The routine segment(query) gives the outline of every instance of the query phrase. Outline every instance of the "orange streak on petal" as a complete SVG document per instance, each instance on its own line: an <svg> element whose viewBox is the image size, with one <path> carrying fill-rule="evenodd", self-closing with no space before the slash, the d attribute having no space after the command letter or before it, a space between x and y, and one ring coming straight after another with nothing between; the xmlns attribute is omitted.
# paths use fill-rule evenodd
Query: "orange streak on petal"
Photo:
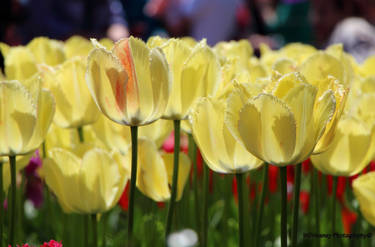
<svg viewBox="0 0 375 247"><path fill-rule="evenodd" d="M134 66L129 45L129 41L130 40L126 39L117 44L117 45L114 50L114 52L119 59L128 75L128 82L126 88L126 95L128 99L128 103L132 108L137 106L139 101L138 96L136 75ZM118 97L117 92L117 84L116 87L116 99L118 103L120 106L122 102L118 101L121 98L120 95L123 96L120 92Z"/></svg>

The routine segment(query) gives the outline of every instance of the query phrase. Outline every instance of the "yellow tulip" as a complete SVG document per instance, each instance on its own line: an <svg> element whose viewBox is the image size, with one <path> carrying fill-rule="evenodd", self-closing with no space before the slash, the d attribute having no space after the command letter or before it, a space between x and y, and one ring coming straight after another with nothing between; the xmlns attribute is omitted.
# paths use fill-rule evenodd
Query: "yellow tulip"
<svg viewBox="0 0 375 247"><path fill-rule="evenodd" d="M102 113L112 120L118 123L133 126L137 126L149 124L161 117L165 110L169 96L170 90L170 79L168 66L163 54L159 48L149 49L144 42L132 37L116 42L111 52L102 47L97 47L89 54L86 77L87 84L94 100Z"/></svg>
<svg viewBox="0 0 375 247"><path fill-rule="evenodd" d="M22 155L33 151L39 147L43 141L54 116L55 104L54 99L51 93L45 89L41 89L39 77L34 77L24 83L32 87L27 88L17 81L6 81L0 82L0 156L6 155L7 156Z"/></svg>
<svg viewBox="0 0 375 247"><path fill-rule="evenodd" d="M138 142L138 160L137 179L136 184L139 190L145 195L155 201L167 201L170 197L170 187L172 183L173 163L173 154L162 154L158 151L158 147L150 140L142 138ZM188 177L190 173L190 166L191 166L189 158L184 154L180 154L179 160L181 169L179 171L177 200L180 200ZM126 156L129 171L131 171L130 165L131 161L131 153L129 149Z"/></svg>
<svg viewBox="0 0 375 247"><path fill-rule="evenodd" d="M183 41L175 39L171 39L160 47L164 52L171 70L172 78L172 84L171 95L165 112L163 118L167 119L180 120L186 119L192 106L196 101L198 97L212 95L217 91L220 80L219 75L220 66L217 58L212 49L208 47L204 41L202 41L192 48Z"/></svg>
<svg viewBox="0 0 375 247"><path fill-rule="evenodd" d="M32 52L26 47L18 46L10 49L7 53L4 60L5 68L5 75L8 80L25 80L30 78L38 72L37 62Z"/></svg>
<svg viewBox="0 0 375 247"><path fill-rule="evenodd" d="M371 172L364 175L359 176L358 178L353 181L353 191L355 196L359 203L361 213L362 213L364 217L371 225L375 226L375 207L374 209L375 201L375 172Z"/></svg>
<svg viewBox="0 0 375 247"><path fill-rule="evenodd" d="M301 66L299 70L304 76L308 82L314 85L318 85L321 81L326 80L327 76L331 76L335 77L338 81L348 87L351 83L346 76L346 72L343 64L338 59L331 55L325 52L320 51L311 56L307 59L304 62Z"/></svg>
<svg viewBox="0 0 375 247"><path fill-rule="evenodd" d="M338 124L336 133L334 137L331 145L328 150L320 154L311 156L311 160L314 166L319 170L324 173L336 176L350 176L355 175L362 171L365 166L367 166L373 157L375 145L375 131L364 122L357 118L349 116L341 118Z"/></svg>
<svg viewBox="0 0 375 247"><path fill-rule="evenodd" d="M90 52L94 47L89 40L83 37L75 35L66 40L64 44L64 52L66 56L67 59L74 58L72 57L78 56L83 57L87 57Z"/></svg>
<svg viewBox="0 0 375 247"><path fill-rule="evenodd" d="M327 125L331 120L334 114L336 107L336 102L333 90L326 90L322 92L320 97L317 97L318 92L317 88L307 83L303 76L297 73L290 73L279 78L275 83L271 81L270 85L276 86L269 88L267 92L262 93L254 97L249 96L242 90L236 90L228 98L228 107L226 111L226 117L227 125L234 137L244 145L249 152L263 161L280 166L299 163L308 158L313 151L317 143L322 136Z"/></svg>
<svg viewBox="0 0 375 247"><path fill-rule="evenodd" d="M43 63L48 65L53 66L60 64L65 60L64 48L63 42L46 38L47 37L39 37L35 38L26 46L33 54L37 63Z"/></svg>
<svg viewBox="0 0 375 247"><path fill-rule="evenodd" d="M77 57L68 60L54 70L45 71L44 80L46 85L54 95L56 100L56 115L54 121L56 124L63 128L75 128L94 123L97 119L99 115L99 112L91 96L86 84L85 77L86 66L85 61Z"/></svg>
<svg viewBox="0 0 375 247"><path fill-rule="evenodd" d="M238 142L234 139L225 122L224 115L227 106L225 100L218 100L210 97L208 98L202 98L192 112L191 117L192 130L193 136L200 150L203 157L207 164L213 171L221 173L242 173L259 167L263 162L251 154Z"/></svg>
<svg viewBox="0 0 375 247"><path fill-rule="evenodd" d="M253 54L253 49L251 46L250 42L247 40L239 40L241 41L219 42L219 43L215 45L214 50L217 55L223 59L234 59L238 60L241 66L246 68L248 64L250 59Z"/></svg>
<svg viewBox="0 0 375 247"><path fill-rule="evenodd" d="M43 172L47 185L56 196L62 209L67 213L78 213L89 214L102 213L114 207L117 203L123 191L129 176L129 172L123 164L125 159L118 153L110 153L104 150L96 148L92 148L78 156L71 151L59 148L54 148L48 152L48 158L44 159Z"/></svg>
<svg viewBox="0 0 375 247"><path fill-rule="evenodd" d="M270 70L274 67L277 69L279 61L285 59L292 61L294 66L299 66L305 60L309 57L317 52L317 51L313 46L304 44L296 43L291 43L276 51L272 50L267 46L263 44L260 47L261 56L260 61L265 66Z"/></svg>

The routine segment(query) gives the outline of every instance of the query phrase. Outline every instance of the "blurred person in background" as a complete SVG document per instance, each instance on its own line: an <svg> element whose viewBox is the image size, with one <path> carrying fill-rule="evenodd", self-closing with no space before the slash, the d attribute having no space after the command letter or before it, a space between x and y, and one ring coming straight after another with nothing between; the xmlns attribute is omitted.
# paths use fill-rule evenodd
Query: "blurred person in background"
<svg viewBox="0 0 375 247"><path fill-rule="evenodd" d="M162 19L171 36L178 37L190 35L197 40L200 40L206 37L208 45L214 45L218 42L232 39L235 36L237 27L236 16L236 12L242 1L243 0L157 0L150 0L145 7L146 13L151 17Z"/></svg>
<svg viewBox="0 0 375 247"><path fill-rule="evenodd" d="M375 0L333 0L329 1L325 0L311 0L313 8L313 12L312 19L314 31L315 41L315 45L320 48L324 47L328 44L330 36L334 29L337 24L342 20L348 17L361 17L373 25L375 24Z"/></svg>
<svg viewBox="0 0 375 247"><path fill-rule="evenodd" d="M23 22L18 25L18 33L21 43L26 43L36 36L45 36L56 39L64 40L75 34L81 35L87 37L95 37L100 38L106 36L114 40L129 36L127 24L124 18L124 12L121 3L117 0L26 0L21 1L17 0L10 0L20 5L23 10Z"/></svg>
<svg viewBox="0 0 375 247"><path fill-rule="evenodd" d="M342 43L345 51L353 55L353 56L359 64L364 61L367 57L371 55L375 55L375 28L368 22L365 19L357 17L351 17L343 20L337 24L329 40L328 45L338 43Z"/></svg>

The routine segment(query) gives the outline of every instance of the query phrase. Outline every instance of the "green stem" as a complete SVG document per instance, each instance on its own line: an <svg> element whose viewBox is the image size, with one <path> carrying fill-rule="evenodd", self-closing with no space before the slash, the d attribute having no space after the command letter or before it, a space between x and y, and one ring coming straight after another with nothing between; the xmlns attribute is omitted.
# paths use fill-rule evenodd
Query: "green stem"
<svg viewBox="0 0 375 247"><path fill-rule="evenodd" d="M128 227L128 242L131 247L130 243L132 242L133 238L133 231L134 209L134 205L136 188L137 170L137 161L138 139L138 126L131 126L131 139L132 147L131 168L130 189L129 202L129 206Z"/></svg>
<svg viewBox="0 0 375 247"><path fill-rule="evenodd" d="M336 230L336 194L338 182L338 178L337 176L333 176L333 182L332 199L332 234L334 234ZM332 246L335 246L336 244L335 238L332 238Z"/></svg>
<svg viewBox="0 0 375 247"><path fill-rule="evenodd" d="M301 179L301 170L302 164L298 164L295 166L295 170L294 195L293 214L293 219L292 238L292 247L296 247L297 245L298 225L299 207L299 203Z"/></svg>
<svg viewBox="0 0 375 247"><path fill-rule="evenodd" d="M239 174L236 174L237 183L238 201L238 209L239 233L239 247L243 247L245 246L244 223L244 210L243 191L243 174L241 173L237 173Z"/></svg>
<svg viewBox="0 0 375 247"><path fill-rule="evenodd" d="M89 247L89 221L90 219L88 215L83 215L84 231L84 245L85 247Z"/></svg>
<svg viewBox="0 0 375 247"><path fill-rule="evenodd" d="M81 126L77 128L79 139L79 140L82 144L84 142L84 138L83 127Z"/></svg>
<svg viewBox="0 0 375 247"><path fill-rule="evenodd" d="M257 214L256 225L255 231L256 233L255 235L254 246L258 246L259 241L261 232L262 225L262 221L264 209L264 205L265 197L267 191L268 175L268 164L266 163L263 168L263 183L260 201L259 204L259 214Z"/></svg>
<svg viewBox="0 0 375 247"><path fill-rule="evenodd" d="M190 133L189 136L189 156L192 162L193 169L194 173L192 177L193 181L192 181L194 196L194 204L195 210L196 222L197 232L201 233L201 226L200 209L199 204L198 185L198 180L197 161L197 147L192 135Z"/></svg>
<svg viewBox="0 0 375 247"><path fill-rule="evenodd" d="M100 246L105 247L106 247L106 237L107 223L107 219L108 215L105 213L103 213L102 218L102 230L103 228L102 233L102 245Z"/></svg>
<svg viewBox="0 0 375 247"><path fill-rule="evenodd" d="M205 163L204 166L204 185L203 183L204 188L203 207L204 205L203 212L203 216L202 235L202 241L201 245L202 247L206 247L207 246L207 242L208 224L208 197L209 177L209 169L207 165Z"/></svg>
<svg viewBox="0 0 375 247"><path fill-rule="evenodd" d="M3 181L3 164L1 160L0 162L0 247L3 247L3 225L4 211L3 202L4 204Z"/></svg>
<svg viewBox="0 0 375 247"><path fill-rule="evenodd" d="M93 243L93 247L98 247L98 238L97 231L98 233L97 228L97 216L96 214L92 214L91 217L92 225L92 229Z"/></svg>
<svg viewBox="0 0 375 247"><path fill-rule="evenodd" d="M313 169L313 177L314 175L313 182L313 192L314 204L315 222L315 232L316 234L320 234L320 201L319 203L320 197L320 185L318 179L318 171L315 169ZM320 238L316 238L315 240L316 242L316 246L319 247L320 247Z"/></svg>
<svg viewBox="0 0 375 247"><path fill-rule="evenodd" d="M179 166L179 162L180 140L180 120L174 120L174 166L173 170L172 187L171 197L169 205L168 213L167 218L167 222L165 236L165 241L167 241L167 238L171 231L173 218L174 209L177 191L178 174Z"/></svg>
<svg viewBox="0 0 375 247"><path fill-rule="evenodd" d="M15 247L15 241L16 235L15 237L16 229L16 213L17 209L16 190L16 156L9 156L10 169L11 177L11 206L8 208L11 209L11 220L10 225L9 242L12 247Z"/></svg>
<svg viewBox="0 0 375 247"><path fill-rule="evenodd" d="M281 247L287 247L287 168L285 165L284 167L280 167L280 175L281 181L280 179L281 185Z"/></svg>
<svg viewBox="0 0 375 247"><path fill-rule="evenodd" d="M49 225L50 225L49 227L51 235L54 236L54 224L48 224L51 222L55 222L54 219L54 215L52 209L51 203L50 192L48 188L48 186L44 186L46 197L47 216L46 223L44 224ZM46 143L44 141L42 144L42 160L46 159L47 155Z"/></svg>

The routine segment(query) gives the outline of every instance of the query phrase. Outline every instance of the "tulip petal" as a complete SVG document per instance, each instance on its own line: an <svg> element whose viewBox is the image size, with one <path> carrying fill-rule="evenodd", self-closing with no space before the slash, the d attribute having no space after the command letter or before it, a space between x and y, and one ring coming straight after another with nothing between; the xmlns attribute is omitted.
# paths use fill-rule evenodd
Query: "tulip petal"
<svg viewBox="0 0 375 247"><path fill-rule="evenodd" d="M47 37L37 37L32 40L27 46L34 55L37 62L40 63L44 63L48 65L54 66L59 64L63 62L65 59L64 47L63 42L46 38Z"/></svg>
<svg viewBox="0 0 375 247"><path fill-rule="evenodd" d="M341 119L337 127L337 130L335 136L329 149L321 154L311 156L311 160L315 167L324 173L339 176L351 176L360 172L370 161L374 152L373 147L374 143L372 130L361 121L353 117L346 117Z"/></svg>
<svg viewBox="0 0 375 247"><path fill-rule="evenodd" d="M296 127L296 144L294 153L295 157L295 165L307 159L313 150L317 141L319 136L315 133L322 131L319 129L315 129L314 121L313 117L314 111L314 105L317 92L316 88L308 84L300 83L288 92L288 94L284 97L284 101L288 106L293 114L297 124Z"/></svg>
<svg viewBox="0 0 375 247"><path fill-rule="evenodd" d="M82 202L87 212L95 213L107 211L112 203L118 194L118 190L122 190L125 188L117 186L121 183L122 178L120 173L118 164L111 158L110 154L100 149L91 149L83 156L81 169L80 172L82 175L82 180L81 186L83 186L81 192L86 198L86 203Z"/></svg>
<svg viewBox="0 0 375 247"><path fill-rule="evenodd" d="M0 144L0 155L9 155L24 154L31 151L26 149L25 148L33 133L36 122L36 105L28 91L18 81L12 81L8 82L0 82L0 137L1 135Z"/></svg>
<svg viewBox="0 0 375 247"><path fill-rule="evenodd" d="M186 154L180 152L179 157L179 170L178 175L177 190L177 194L176 201L179 201L182 197L184 189L190 173L191 164L190 160ZM170 186L171 188L172 186L173 174L173 165L174 155L171 153L164 153L162 156L168 176L168 182Z"/></svg>
<svg viewBox="0 0 375 247"><path fill-rule="evenodd" d="M38 148L42 143L45 139L49 128L53 120L54 115L55 111L55 101L53 96L51 92L42 88L38 100L37 117L35 126L33 134L28 144L28 149L32 150Z"/></svg>
<svg viewBox="0 0 375 247"><path fill-rule="evenodd" d="M74 35L69 38L69 39L65 41L64 46L64 51L66 55L66 58L69 59L76 56L86 57L94 47L89 40L85 38L80 36Z"/></svg>
<svg viewBox="0 0 375 247"><path fill-rule="evenodd" d="M266 94L260 94L259 96L248 101L242 108L239 114L238 129L241 138L248 151L257 157L269 163L277 165L288 165L293 155L296 143L296 122L293 114L287 106L274 96Z"/></svg>
<svg viewBox="0 0 375 247"><path fill-rule="evenodd" d="M155 144L149 140L143 139L138 139L138 157L137 184L138 189L144 194L150 198L156 201L163 201L167 200L170 196L168 185L168 177L167 172L164 165L163 160ZM131 163L131 154L130 149L127 154L129 167Z"/></svg>
<svg viewBox="0 0 375 247"><path fill-rule="evenodd" d="M104 115L105 115L113 121L122 124L128 120L124 114L126 108L126 89L128 80L128 76L118 59L109 52L103 49L95 49L89 54L86 76L86 81L92 96L95 102Z"/></svg>
<svg viewBox="0 0 375 247"><path fill-rule="evenodd" d="M153 94L153 110L152 115L148 118L151 120L158 119L163 115L168 103L169 98L172 85L171 76L170 76L168 64L165 58L161 49L156 48L151 50L150 57L150 62L151 82Z"/></svg>
<svg viewBox="0 0 375 247"><path fill-rule="evenodd" d="M14 47L16 48L11 48L6 57L4 62L5 66L5 75L8 80L24 80L29 78L33 75L38 71L35 58L33 54L25 47Z"/></svg>
<svg viewBox="0 0 375 247"><path fill-rule="evenodd" d="M333 76L339 80L340 82L344 82L344 69L343 65L339 60L332 56L326 53L322 52L318 52L307 59L301 66L300 72L304 75L308 82L316 87L320 81L325 80L329 75Z"/></svg>
<svg viewBox="0 0 375 247"><path fill-rule="evenodd" d="M359 177L353 181L353 191L356 198L358 200L361 212L366 220L375 227L375 211L373 205L375 205L375 172L371 172L366 174Z"/></svg>
<svg viewBox="0 0 375 247"><path fill-rule="evenodd" d="M182 119L186 117L187 111L189 109L184 109L182 106L182 94L187 94L184 98L190 98L194 97L194 92L190 91L186 92L181 92L181 75L183 68L185 62L191 53L190 47L183 42L175 39L171 39L163 45L161 47L168 62L169 67L171 72L172 82L172 87L166 110L164 114L164 118L169 119Z"/></svg>
<svg viewBox="0 0 375 247"><path fill-rule="evenodd" d="M45 159L43 166L43 174L45 175L45 179L48 186L57 197L64 211L68 213L73 212L81 212L79 205L82 199L80 195L79 187L78 186L79 178L77 174L80 168L80 159L76 156L70 152L66 150L58 148L53 148L48 153L49 158Z"/></svg>

